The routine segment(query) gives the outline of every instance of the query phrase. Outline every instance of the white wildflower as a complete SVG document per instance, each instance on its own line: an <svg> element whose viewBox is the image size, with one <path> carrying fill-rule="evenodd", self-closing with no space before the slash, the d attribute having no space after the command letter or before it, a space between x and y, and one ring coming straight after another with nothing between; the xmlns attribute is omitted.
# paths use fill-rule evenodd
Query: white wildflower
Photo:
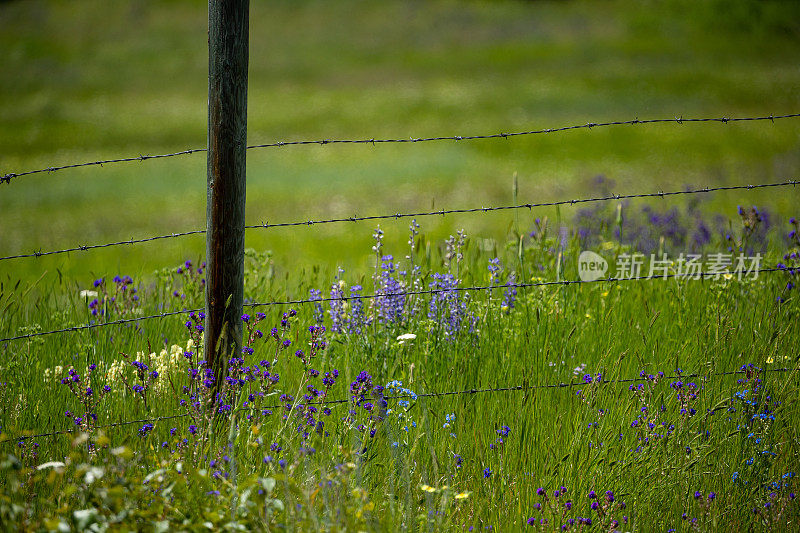
<svg viewBox="0 0 800 533"><path fill-rule="evenodd" d="M39 465L35 468L38 470L43 470L47 468L61 468L65 466L66 466L64 462L56 461L51 461Z"/></svg>
<svg viewBox="0 0 800 533"><path fill-rule="evenodd" d="M112 383L115 382L120 381L125 369L125 363L119 360L112 362L106 374L107 380Z"/></svg>
<svg viewBox="0 0 800 533"><path fill-rule="evenodd" d="M86 472L84 476L84 483L91 484L95 481L103 477L105 472L103 468L99 467L91 466Z"/></svg>
<svg viewBox="0 0 800 533"><path fill-rule="evenodd" d="M97 291L89 290L81 290L80 292L80 296L81 298L86 300L90 299L95 298L99 295Z"/></svg>
<svg viewBox="0 0 800 533"><path fill-rule="evenodd" d="M416 339L416 335L412 333L406 333L397 337L397 341L399 341L399 344L403 344L407 341L411 341L415 339Z"/></svg>

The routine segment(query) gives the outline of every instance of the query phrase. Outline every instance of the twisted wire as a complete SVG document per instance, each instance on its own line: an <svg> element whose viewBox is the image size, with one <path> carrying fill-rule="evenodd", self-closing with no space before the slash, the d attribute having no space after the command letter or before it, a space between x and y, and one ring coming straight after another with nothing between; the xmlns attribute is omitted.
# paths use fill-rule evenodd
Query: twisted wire
<svg viewBox="0 0 800 533"><path fill-rule="evenodd" d="M187 309L178 311L170 311L157 314L136 317L96 323L69 327L41 332L37 332L10 337L0 339L0 342L28 339L47 335L56 334L101 328L109 326L129 323L184 314L187 313L202 311L202 309Z"/></svg>
<svg viewBox="0 0 800 533"><path fill-rule="evenodd" d="M502 392L527 391L555 388L563 389L578 386L588 386L594 383L608 385L612 385L648 381L648 377L641 377L595 381L588 383L581 381L575 381L535 385L522 384L514 386L485 388L475 388L453 391L446 391L415 394L403 394L382 397L386 400L444 398L442 397ZM775 368L773 369L761 369L754 371L740 369L731 371L717 372L706 374L695 373L689 374L679 373L670 376L658 377L664 380L679 379L721 377L748 373L787 372L795 370L791 368ZM177 414L97 425L94 429L105 429L137 424L153 423L161 421L189 417L189 413ZM0 444L75 433L76 429L67 429L32 435L21 435L14 438L8 438L0 440ZM328 406L350 404L353 399L341 399L328 401L304 403L307 406ZM285 408L286 404L262 406L255 408L238 408L237 412Z"/></svg>
<svg viewBox="0 0 800 533"><path fill-rule="evenodd" d="M708 193L720 191L747 190L788 186L798 186L800 180L792 179L779 182L760 184L708 187L674 191L631 194L612 194L607 196L535 203L529 203L501 206L441 210L362 216L286 222L273 224L265 223L245 226L246 229L262 229L298 226L309 226L323 224L423 217L470 213L484 213L496 211L539 208L627 199L661 197ZM23 258L39 257L109 247L142 243L152 241L206 233L206 230L193 230L184 232L138 239L132 239L101 244L79 246L58 250L33 252L0 257L0 261Z"/></svg>
<svg viewBox="0 0 800 533"><path fill-rule="evenodd" d="M637 281L691 278L696 277L702 280L709 278L717 279L723 275L732 272L697 272L689 276L677 273L654 276L635 276L623 278L601 278L594 280L564 280L523 283L510 283L494 285L441 288L435 288L412 291L402 291L373 294L286 300L267 302L246 302L243 306L252 308L291 305L299 305L335 301L366 300L397 296L408 296L456 292L467 292L511 288L527 288L553 286L564 286L591 283ZM53 334L78 331L172 316L182 314L202 311L201 307L143 316L106 322L71 327L41 332L36 332L3 338L0 338L0 342L6 342L33 338ZM782 272L787 269L776 267L770 268L754 269L748 274L756 274L778 272Z"/></svg>
<svg viewBox="0 0 800 533"><path fill-rule="evenodd" d="M374 139L332 139L281 141L247 146L247 149L269 148L304 145L355 144L365 144L412 143L440 141L458 141L496 139L506 139L519 136L554 133L580 129L627 125L639 125L659 123L673 123L677 124L711 122L725 123L751 121L772 121L800 117L800 112L790 114L748 117L715 117L685 118L681 117L653 119L597 122L533 130L472 135L459 135ZM0 184L5 183L10 184L11 180L18 177L46 172L50 173L66 169L126 162L142 161L207 152L207 147L154 155L143 155L70 164L5 174L0 177Z"/></svg>

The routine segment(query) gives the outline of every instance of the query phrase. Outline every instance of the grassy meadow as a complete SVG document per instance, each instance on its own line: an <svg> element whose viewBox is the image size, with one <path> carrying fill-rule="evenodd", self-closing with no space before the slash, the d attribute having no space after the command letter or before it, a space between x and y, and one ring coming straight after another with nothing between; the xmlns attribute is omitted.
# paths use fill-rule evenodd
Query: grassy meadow
<svg viewBox="0 0 800 533"><path fill-rule="evenodd" d="M128 319L124 324L0 342L0 531L517 531L631 531L792 530L800 520L796 477L800 461L799 360L800 193L794 186L469 215L251 230L246 238L244 353L230 356L221 393L214 398L202 343L203 272L204 238L196 236L37 258L0 261L0 338ZM640 118L778 115L800 110L800 12L791 2L454 2L264 2L252 1L248 118L250 144L309 139L471 135ZM495 140L386 145L289 146L248 151L248 224L522 203L699 187L766 183L796 179L800 160L798 118L764 122L617 126ZM193 1L32 1L0 2L0 175L76 162L205 147L207 83L206 3ZM21 176L0 185L0 257L202 228L205 223L205 158L203 154ZM680 274L680 254L698 254L706 270L716 254L731 254L730 273L700 280L678 278L522 287L516 285L579 279L578 255L588 249L601 255L618 278L625 258L642 253L642 276L666 253L668 274ZM739 253L777 271L740 276L733 270ZM289 307L257 304L296 299L317 301ZM177 316L138 321L134 318L183 309Z"/></svg>
<svg viewBox="0 0 800 533"><path fill-rule="evenodd" d="M734 8L720 2L595 3L551 2L344 2L252 2L248 119L250 144L283 140L464 135L653 117L770 115L798 110L797 32L795 7L780 3L744 2ZM792 177L799 157L796 122L635 126L586 130L497 141L446 142L417 145L287 147L248 152L248 223L260 223L511 202L513 174L518 176L520 201L547 201L582 196L587 181L600 174L616 181L618 192L642 192L708 185L776 181ZM7 52L0 70L0 170L3 174L80 161L169 152L205 145L207 84L206 5L202 2L50 2L5 2L0 9L0 46ZM197 155L21 177L0 190L2 256L197 229L205 225L205 155ZM1 265L2 272L35 280L43 270L80 276L115 269L146 274L185 257L197 258L204 250L202 236ZM280 266L366 262L364 232L341 226L247 232L247 246L274 252ZM504 239L508 217L462 216L429 223L428 230L443 238L458 230ZM751 193L709 197L717 212L741 203L770 205L787 213L798 196Z"/></svg>

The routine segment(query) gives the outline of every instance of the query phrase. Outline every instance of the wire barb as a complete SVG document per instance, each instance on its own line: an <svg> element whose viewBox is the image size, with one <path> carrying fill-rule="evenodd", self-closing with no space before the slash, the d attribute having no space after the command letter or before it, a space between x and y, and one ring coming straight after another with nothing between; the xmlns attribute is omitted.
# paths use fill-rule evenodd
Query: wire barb
<svg viewBox="0 0 800 533"><path fill-rule="evenodd" d="M596 122L552 128L533 130L464 136L457 135L416 138L395 138L377 139L373 138L357 139L334 139L283 141L246 146L251 149L304 145L351 144L402 143L409 142L413 143L420 142L478 140L501 138L506 139L510 137L552 133L586 128L603 127L623 125L638 125L662 123L673 123L682 124L686 122L696 123L707 122L721 122L725 123L743 121L771 121L774 125L775 119L799 118L800 112L790 114L734 118L726 117L708 117L690 118L676 117L672 119L636 119L624 121ZM14 173L10 173L0 177L0 183L4 182L10 184L12 178L46 172L53 172L73 168L92 166L102 166L106 164L150 160L206 152L207 148L193 148L171 153L137 156L70 164Z"/></svg>
<svg viewBox="0 0 800 533"><path fill-rule="evenodd" d="M513 391L554 388L564 388L578 386L588 386L588 383L580 381L575 382L534 385L523 384L514 386L487 388L480 389L474 388L456 391L449 391L426 393L421 393L414 396L407 394L391 396L384 396L384 400L395 400L412 398L432 399L460 395L473 395L481 393L514 392ZM187 417L189 413L177 413L179 414L168 415L151 418L116 422L98 426L93 429L105 429L135 424L156 422L173 419ZM676 379L721 377L742 374L746 374L748 370L740 370L717 372L704 375L699 373L687 374L678 372L674 375L659 378L665 380ZM75 433L75 428L32 435L20 435L16 437L0 440L0 444L12 442L22 442L27 440ZM646 381L648 377L640 377L611 380L602 380L598 383L613 385ZM323 405L327 406L349 404L351 399L343 399L308 403L304 405L312 406ZM776 368L772 369L761 369L757 372L786 372L794 370L790 368ZM283 408L286 404L259 406L258 410ZM257 410L252 408L238 408L236 412Z"/></svg>
<svg viewBox="0 0 800 533"><path fill-rule="evenodd" d="M528 203L512 205L416 212L385 214L359 217L355 216L317 220L310 220L268 224L245 225L245 229L261 229L350 222L407 218L419 218L429 216L444 216L450 214L459 214L536 208L599 202L625 199L673 196L736 190L747 190L786 186L796 186L800 181L792 179L787 181L754 185L723 186L717 187L704 187L697 189L622 195L618 194L612 194L608 196L535 203ZM0 257L0 261L59 254L71 252L110 247L126 244L135 244L163 239L205 234L207 230L193 230L179 233L93 245L85 245L76 247L37 253L20 254Z"/></svg>
<svg viewBox="0 0 800 533"><path fill-rule="evenodd" d="M48 331L25 334L4 338L0 338L0 342L6 342L33 338L53 334L78 331L172 316L188 313L203 311L198 309L188 309L113 321L71 327ZM551 286L565 286L590 283L676 279L691 277L681 274L668 274L656 276L639 276L624 278L601 278L594 280L563 280L528 283L509 283L501 286L520 289ZM292 305L300 305L336 301L367 300L385 297L388 294L374 294L287 300L278 301L245 303L243 306L253 308ZM425 289L414 291L404 291L392 292L390 296L408 296L443 293L471 292L498 289L498 285L488 285L484 286L475 286ZM711 278L716 279L729 272L699 272L692 275L702 279ZM751 274L756 274L776 272L783 272L784 268L772 267L750 271Z"/></svg>

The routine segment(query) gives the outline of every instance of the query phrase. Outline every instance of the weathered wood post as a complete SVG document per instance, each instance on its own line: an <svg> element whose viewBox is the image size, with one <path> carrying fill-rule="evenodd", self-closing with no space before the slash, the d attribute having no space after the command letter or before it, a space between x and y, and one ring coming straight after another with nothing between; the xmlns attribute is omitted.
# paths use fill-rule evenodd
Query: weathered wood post
<svg viewBox="0 0 800 533"><path fill-rule="evenodd" d="M208 137L207 170L207 220L205 358L214 372L218 391L228 357L241 351L242 337L244 233L246 182L247 102L249 44L249 0L209 0L209 28L208 33L209 55Z"/></svg>

